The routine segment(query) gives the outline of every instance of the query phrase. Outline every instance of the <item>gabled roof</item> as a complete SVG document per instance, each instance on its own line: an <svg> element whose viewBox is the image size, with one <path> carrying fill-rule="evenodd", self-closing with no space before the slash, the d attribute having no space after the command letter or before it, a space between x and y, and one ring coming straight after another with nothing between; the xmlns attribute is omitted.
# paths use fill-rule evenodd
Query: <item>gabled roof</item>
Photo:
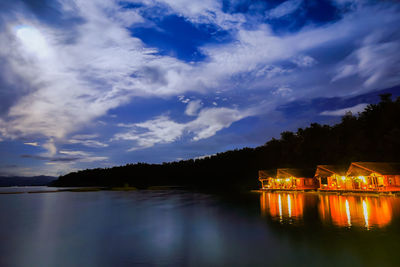
<svg viewBox="0 0 400 267"><path fill-rule="evenodd" d="M343 165L318 165L316 171L315 176L318 177L328 177L335 174L340 176L344 176L346 175L347 167Z"/></svg>
<svg viewBox="0 0 400 267"><path fill-rule="evenodd" d="M281 168L277 169L277 178L281 179L290 177L303 178L310 178L314 177L314 170L312 169L305 169L287 168Z"/></svg>
<svg viewBox="0 0 400 267"><path fill-rule="evenodd" d="M347 174L349 176L354 176L363 175L367 176L373 173L376 173L382 175L400 175L400 163L380 162L353 162L350 166L348 171Z"/></svg>
<svg viewBox="0 0 400 267"><path fill-rule="evenodd" d="M276 176L276 169L272 170L259 170L259 179L275 178Z"/></svg>

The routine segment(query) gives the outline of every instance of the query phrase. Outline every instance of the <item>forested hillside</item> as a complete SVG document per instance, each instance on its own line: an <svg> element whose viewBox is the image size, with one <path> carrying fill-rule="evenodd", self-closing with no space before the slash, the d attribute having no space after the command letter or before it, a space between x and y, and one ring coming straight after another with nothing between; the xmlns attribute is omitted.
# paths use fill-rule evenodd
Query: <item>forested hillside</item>
<svg viewBox="0 0 400 267"><path fill-rule="evenodd" d="M318 164L348 164L353 161L383 161L400 162L400 97L393 101L390 94L381 95L381 102L377 104L371 104L359 115L346 114L338 124L332 126L313 123L308 127L299 129L295 132L281 132L281 139L272 139L265 144L256 148L246 148L221 153L203 159L189 160L159 164L151 164L141 163L103 169L94 169L75 172L59 177L52 185L57 186L122 186L127 185L142 188L155 185L178 185L217 190L244 190L258 187L257 172L261 169L269 169L281 167L313 168Z"/></svg>

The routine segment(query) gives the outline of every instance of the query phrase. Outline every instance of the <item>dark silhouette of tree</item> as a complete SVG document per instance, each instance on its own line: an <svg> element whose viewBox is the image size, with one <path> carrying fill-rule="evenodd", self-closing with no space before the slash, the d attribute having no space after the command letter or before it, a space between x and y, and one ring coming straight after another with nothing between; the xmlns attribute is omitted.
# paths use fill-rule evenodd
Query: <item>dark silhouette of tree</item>
<svg viewBox="0 0 400 267"><path fill-rule="evenodd" d="M319 164L349 164L353 161L385 161L396 162L400 161L400 97L393 101L390 94L383 94L380 103L368 105L365 110L356 116L347 112L342 118L341 122L332 126L313 123L308 127L299 129L295 132L286 131L281 133L281 139L272 139L263 145L255 148L246 148L223 152L207 158L157 164L140 163L111 168L84 170L61 176L52 185L57 186L134 186L140 188L145 188L155 185L169 185L186 186L194 188L220 191L245 190L258 187L257 175L259 169L271 169L281 167L312 168Z"/></svg>

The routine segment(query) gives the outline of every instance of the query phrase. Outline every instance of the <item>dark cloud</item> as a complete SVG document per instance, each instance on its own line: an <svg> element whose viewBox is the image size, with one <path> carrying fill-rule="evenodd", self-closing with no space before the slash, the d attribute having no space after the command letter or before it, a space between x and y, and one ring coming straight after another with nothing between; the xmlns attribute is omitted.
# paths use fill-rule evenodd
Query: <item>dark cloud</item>
<svg viewBox="0 0 400 267"><path fill-rule="evenodd" d="M11 68L8 59L0 56L0 117L8 113L9 109L18 101L18 99L31 90L32 90L31 86L27 83L20 77L16 73L11 71Z"/></svg>
<svg viewBox="0 0 400 267"><path fill-rule="evenodd" d="M77 157L51 157L36 155L31 155L25 154L20 156L23 158L29 158L34 159L47 161L52 162L73 162L81 159L83 158Z"/></svg>
<svg viewBox="0 0 400 267"><path fill-rule="evenodd" d="M297 100L277 107L277 111L282 112L287 119L297 119L303 117L314 117L316 121L320 121L316 117L322 112L328 110L334 110L346 108L354 106L365 103L376 103L380 101L380 95L389 93L394 97L400 96L400 86L395 86L395 87L374 91L367 93L349 97L341 97L323 98L323 97L311 99Z"/></svg>
<svg viewBox="0 0 400 267"><path fill-rule="evenodd" d="M70 28L76 25L84 22L84 19L78 16L72 11L68 11L62 10L62 6L58 1L50 0L21 0L22 5L24 5L27 9L33 15L42 22L53 26L65 28Z"/></svg>
<svg viewBox="0 0 400 267"><path fill-rule="evenodd" d="M148 80L149 83L156 83L162 85L166 85L167 83L167 81L165 77L165 72L160 69L161 68L156 67L152 67L148 66L149 67L144 67L142 73L146 80Z"/></svg>
<svg viewBox="0 0 400 267"><path fill-rule="evenodd" d="M48 0L15 0L11 1L0 1L0 29L6 24L14 21L18 21L21 15L25 18L35 19L36 20L51 27L56 27L62 29L64 31L61 41L68 43L74 42L77 36L76 27L85 22L85 19L79 16L78 13L73 10L69 11L63 10L61 5L58 1Z"/></svg>

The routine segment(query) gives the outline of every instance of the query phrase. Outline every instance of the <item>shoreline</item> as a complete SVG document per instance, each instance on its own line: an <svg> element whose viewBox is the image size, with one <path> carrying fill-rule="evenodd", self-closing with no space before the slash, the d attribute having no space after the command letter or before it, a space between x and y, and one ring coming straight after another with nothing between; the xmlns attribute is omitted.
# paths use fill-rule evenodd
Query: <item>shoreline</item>
<svg viewBox="0 0 400 267"><path fill-rule="evenodd" d="M0 195L15 194L27 194L46 193L69 192L87 192L110 191L140 191L144 190L149 191L164 190L168 190L185 189L184 187L172 186L150 186L146 188L128 187L101 187L97 186L87 187L64 187L57 189L51 186L47 186L48 190L31 190L25 191L23 190L24 186L21 186L21 191L0 192ZM14 187L2 187L5 188L17 188L13 186ZM37 187L43 187L42 185Z"/></svg>
<svg viewBox="0 0 400 267"><path fill-rule="evenodd" d="M375 197L383 196L387 196L400 197L400 191L388 191L382 192L360 191L354 191L348 190L350 191L328 190L323 190L307 189L303 190L283 189L258 189L256 190L251 190L251 192L258 193L268 192L277 193L300 193L317 194L344 195L342 196L352 195L361 196L359 195L370 196L377 196Z"/></svg>

